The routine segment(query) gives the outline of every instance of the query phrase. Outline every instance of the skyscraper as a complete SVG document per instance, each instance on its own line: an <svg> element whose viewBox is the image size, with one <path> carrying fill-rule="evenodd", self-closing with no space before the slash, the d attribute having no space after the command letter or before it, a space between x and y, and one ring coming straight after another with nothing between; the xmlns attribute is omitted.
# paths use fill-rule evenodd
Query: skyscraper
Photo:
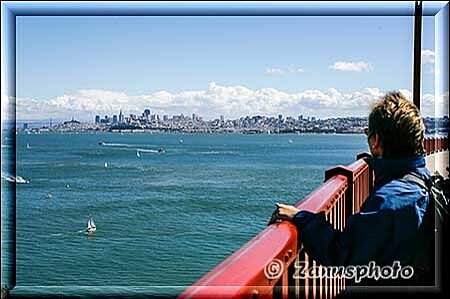
<svg viewBox="0 0 450 299"><path fill-rule="evenodd" d="M119 123L122 123L120 124L124 123L124 117L122 113L122 110L120 110L119 117Z"/></svg>
<svg viewBox="0 0 450 299"><path fill-rule="evenodd" d="M144 114L147 121L149 118L149 116L151 113L150 109L145 109L144 112Z"/></svg>

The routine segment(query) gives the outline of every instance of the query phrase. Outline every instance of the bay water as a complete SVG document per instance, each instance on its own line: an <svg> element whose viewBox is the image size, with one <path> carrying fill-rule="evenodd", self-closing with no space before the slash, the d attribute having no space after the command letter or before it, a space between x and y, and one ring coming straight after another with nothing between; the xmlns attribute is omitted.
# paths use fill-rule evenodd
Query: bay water
<svg viewBox="0 0 450 299"><path fill-rule="evenodd" d="M30 134L19 132L16 136L16 173L30 183L16 184L16 283L22 286L189 286L249 240L264 228L277 202L294 204L323 182L325 169L334 165L352 163L358 153L368 151L365 135L299 135L291 134L269 135L155 133L52 133ZM93 217L97 227L95 234L85 234L88 217ZM5 179L8 174L2 174L2 184L14 185Z"/></svg>

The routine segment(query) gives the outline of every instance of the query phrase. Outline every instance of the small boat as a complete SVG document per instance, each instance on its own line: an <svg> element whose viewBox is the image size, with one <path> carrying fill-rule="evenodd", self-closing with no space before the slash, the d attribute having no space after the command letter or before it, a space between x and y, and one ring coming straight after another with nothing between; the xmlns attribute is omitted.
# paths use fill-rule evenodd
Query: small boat
<svg viewBox="0 0 450 299"><path fill-rule="evenodd" d="M105 169L106 168L108 167L108 163L106 161L104 164Z"/></svg>
<svg viewBox="0 0 450 299"><path fill-rule="evenodd" d="M29 183L29 180L22 178L24 177L18 176L15 178L15 181L16 183L27 184Z"/></svg>
<svg viewBox="0 0 450 299"><path fill-rule="evenodd" d="M106 142L102 140L97 143L100 145L105 145L106 143Z"/></svg>
<svg viewBox="0 0 450 299"><path fill-rule="evenodd" d="M292 141L294 140L290 139L289 138L288 143L292 144L294 142Z"/></svg>
<svg viewBox="0 0 450 299"><path fill-rule="evenodd" d="M48 192L47 197L49 199L53 198L53 196L50 192L49 194Z"/></svg>
<svg viewBox="0 0 450 299"><path fill-rule="evenodd" d="M141 157L139 150L137 150L136 153L137 157Z"/></svg>
<svg viewBox="0 0 450 299"><path fill-rule="evenodd" d="M161 148L158 149L158 153L165 153L165 149L161 147Z"/></svg>
<svg viewBox="0 0 450 299"><path fill-rule="evenodd" d="M16 177L11 175L7 175L3 173L2 174L2 178L9 182L13 183L22 184L26 184L30 183L30 181L20 176L16 176Z"/></svg>
<svg viewBox="0 0 450 299"><path fill-rule="evenodd" d="M96 231L96 227L94 221L92 217L90 217L87 224L86 232L89 233L94 233Z"/></svg>
<svg viewBox="0 0 450 299"><path fill-rule="evenodd" d="M183 138L182 140L181 138L179 141L180 144L184 142Z"/></svg>
<svg viewBox="0 0 450 299"><path fill-rule="evenodd" d="M31 148L29 144L28 142L26 148L29 149Z"/></svg>

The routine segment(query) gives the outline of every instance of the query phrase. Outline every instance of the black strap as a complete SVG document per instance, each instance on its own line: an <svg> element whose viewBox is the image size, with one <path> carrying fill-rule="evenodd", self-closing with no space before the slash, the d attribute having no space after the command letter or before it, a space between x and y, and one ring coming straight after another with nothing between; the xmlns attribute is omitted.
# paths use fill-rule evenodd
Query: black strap
<svg viewBox="0 0 450 299"><path fill-rule="evenodd" d="M424 180L413 173L411 172L403 176L403 179L410 181L411 181L417 184L423 188L427 190L429 190L429 187L425 180Z"/></svg>

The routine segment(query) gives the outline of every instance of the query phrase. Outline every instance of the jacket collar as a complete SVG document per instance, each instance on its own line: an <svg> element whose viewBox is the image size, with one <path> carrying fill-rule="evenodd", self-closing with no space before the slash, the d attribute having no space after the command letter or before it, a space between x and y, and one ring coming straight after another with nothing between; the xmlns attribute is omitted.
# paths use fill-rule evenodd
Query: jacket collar
<svg viewBox="0 0 450 299"><path fill-rule="evenodd" d="M425 167L426 163L424 155L420 155L411 157L395 159L389 159L378 157L372 157L372 164L375 174L375 188L379 187L394 179L400 178L407 173L415 170L418 168Z"/></svg>

